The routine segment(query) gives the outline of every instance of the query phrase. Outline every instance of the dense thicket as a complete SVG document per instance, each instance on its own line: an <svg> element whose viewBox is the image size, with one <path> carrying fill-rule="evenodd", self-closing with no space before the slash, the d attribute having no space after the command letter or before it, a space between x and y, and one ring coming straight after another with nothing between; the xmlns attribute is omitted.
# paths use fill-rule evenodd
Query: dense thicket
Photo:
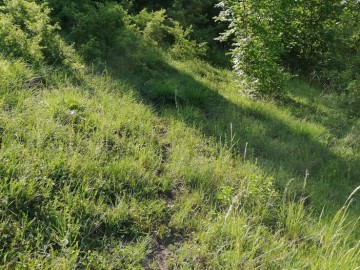
<svg viewBox="0 0 360 270"><path fill-rule="evenodd" d="M47 3L51 9L51 18L62 28L62 35L69 43L73 43L78 53L86 62L105 62L119 69L127 70L148 71L150 66L158 65L160 57L160 48L164 49L177 58L202 57L206 55L206 43L200 39L196 40L190 37L193 31L190 26L186 27L186 23L181 23L173 17L163 8L168 5L151 5L147 3L124 1L67 1L51 0Z"/></svg>
<svg viewBox="0 0 360 270"><path fill-rule="evenodd" d="M51 24L51 18L48 16L50 11L46 4L42 4L38 5L31 1L5 1L0 7L0 52L11 57L19 57L33 64L37 65L42 61L52 64L60 64L70 67L74 65L76 61L74 53L71 47L67 46L56 32L58 26Z"/></svg>
<svg viewBox="0 0 360 270"><path fill-rule="evenodd" d="M323 86L343 91L347 90L353 93L358 91L359 79L360 49L360 21L359 17L360 3L355 0L344 1L334 0L312 0L286 1L282 0L268 1L245 0L241 1L225 0L218 5L223 9L217 20L228 22L229 29L223 33L220 39L224 40L229 39L233 40L235 46L232 52L234 66L238 73L243 74L263 92L278 91L282 88L288 72L299 73L317 81Z"/></svg>
<svg viewBox="0 0 360 270"><path fill-rule="evenodd" d="M229 62L229 58L224 55L230 48L229 44L225 43L221 44L215 40L219 33L226 29L226 24L215 22L214 17L219 14L219 9L215 7L219 0L170 0L168 1L134 1L130 11L136 13L145 8L152 10L166 9L168 16L173 19L179 22L183 27L187 28L191 27L190 37L200 42L206 42L209 51L204 55L206 59L214 64L218 64L223 66L227 66Z"/></svg>

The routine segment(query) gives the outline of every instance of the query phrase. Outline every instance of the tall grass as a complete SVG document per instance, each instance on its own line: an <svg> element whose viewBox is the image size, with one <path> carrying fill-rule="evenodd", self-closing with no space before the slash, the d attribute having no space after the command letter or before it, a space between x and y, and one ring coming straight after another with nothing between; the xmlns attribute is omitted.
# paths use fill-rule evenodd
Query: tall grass
<svg viewBox="0 0 360 270"><path fill-rule="evenodd" d="M241 95L230 71L218 69L198 60L178 61L167 55L153 77L112 72L100 75L95 73L73 74L46 66L36 69L21 62L1 58L0 137L1 144L0 159L0 264L4 269L357 269L360 264L356 211L359 207L354 189L359 171L359 123L349 119L333 102L333 95L324 95L302 82L291 82L287 100L263 100ZM306 88L298 94L298 87Z"/></svg>

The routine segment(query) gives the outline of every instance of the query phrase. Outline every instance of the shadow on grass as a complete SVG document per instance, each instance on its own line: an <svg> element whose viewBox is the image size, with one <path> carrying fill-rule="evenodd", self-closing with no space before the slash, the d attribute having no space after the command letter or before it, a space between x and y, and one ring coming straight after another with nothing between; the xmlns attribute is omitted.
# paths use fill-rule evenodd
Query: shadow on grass
<svg viewBox="0 0 360 270"><path fill-rule="evenodd" d="M204 134L209 137L213 137L218 141L224 142L225 132L230 133L230 123L238 141L233 150L238 153L242 153L246 144L248 145L248 160L255 161L268 172L274 176L281 191L290 179L295 178L295 187L302 187L306 172L309 172L308 184L308 192L311 196L310 203L319 210L325 205L332 210L338 210L358 183L360 176L359 160L349 163L322 144L307 131L290 125L271 111L261 106L239 105L227 99L211 87L207 86L193 76L174 67L164 60L159 59L151 67L147 67L146 72L122 72L114 71L116 79L127 81L138 93L142 102L152 105L160 116L174 118L200 130ZM351 209L360 209L360 203L355 203Z"/></svg>
<svg viewBox="0 0 360 270"><path fill-rule="evenodd" d="M353 119L347 115L346 109L342 108L340 104L340 97L334 93L330 96L325 94L318 89L303 81L296 79L289 82L288 88L289 94L277 97L278 106L285 107L290 110L293 116L299 119L306 119L310 121L326 127L332 135L338 139L343 138L353 127Z"/></svg>

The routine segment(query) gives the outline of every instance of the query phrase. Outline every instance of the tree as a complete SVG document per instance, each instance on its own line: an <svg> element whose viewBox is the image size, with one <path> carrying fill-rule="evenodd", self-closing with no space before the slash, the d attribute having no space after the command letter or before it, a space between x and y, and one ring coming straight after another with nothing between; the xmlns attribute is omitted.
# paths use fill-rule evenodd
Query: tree
<svg viewBox="0 0 360 270"><path fill-rule="evenodd" d="M350 71L355 64L359 62L359 10L360 2L356 0L299 0L295 1L277 0L224 0L217 5L223 9L216 20L228 22L228 29L218 39L223 40L233 39L234 45L231 53L235 70L249 81L255 84L258 90L262 92L279 92L282 88L289 71L302 74L323 84L334 87L344 87L344 83L348 83L355 77L345 79L338 76L334 79L334 74L343 70ZM351 60L351 66L344 59Z"/></svg>

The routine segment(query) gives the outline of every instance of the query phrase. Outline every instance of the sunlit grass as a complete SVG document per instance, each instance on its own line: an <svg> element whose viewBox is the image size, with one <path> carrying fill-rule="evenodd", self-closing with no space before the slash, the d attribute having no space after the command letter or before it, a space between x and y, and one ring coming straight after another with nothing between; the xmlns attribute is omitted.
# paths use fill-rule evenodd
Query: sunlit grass
<svg viewBox="0 0 360 270"><path fill-rule="evenodd" d="M291 82L287 100L261 99L245 95L240 91L231 71L214 68L198 60L180 62L166 57L164 66L153 79L139 76L136 81L118 75L79 74L73 77L64 71L47 68L35 71L21 62L1 61L6 67L6 75L2 76L0 104L0 212L0 238L1 264L4 269L137 269L166 267L170 269L356 269L360 264L358 233L354 217L359 206L356 193L352 197L352 203L342 208L349 195L359 183L359 121L349 120L333 100L337 97L319 91L301 82Z"/></svg>

